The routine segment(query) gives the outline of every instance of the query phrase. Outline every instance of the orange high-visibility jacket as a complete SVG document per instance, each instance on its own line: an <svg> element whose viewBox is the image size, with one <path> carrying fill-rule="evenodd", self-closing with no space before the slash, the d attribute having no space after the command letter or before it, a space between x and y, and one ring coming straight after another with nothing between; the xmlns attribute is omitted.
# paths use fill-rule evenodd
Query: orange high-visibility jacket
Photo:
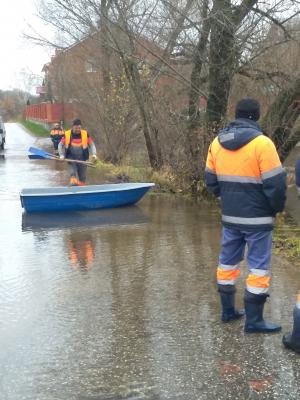
<svg viewBox="0 0 300 400"><path fill-rule="evenodd" d="M272 230L274 217L277 212L281 212L284 208L286 197L286 174L282 166L274 144L269 138L263 135L257 123L247 119L237 119L220 131L218 136L212 143L209 149L206 166L205 176L208 189L221 199L222 211L222 222L226 227L256 230Z"/></svg>
<svg viewBox="0 0 300 400"><path fill-rule="evenodd" d="M61 141L61 143L65 148L65 153L66 157L68 157L77 159L86 160L89 158L89 148L93 147L91 152L95 152L95 148L93 142L93 141L86 130L83 130L79 133L74 133L70 130L65 132L65 135Z"/></svg>
<svg viewBox="0 0 300 400"><path fill-rule="evenodd" d="M63 142L66 148L68 149L70 145L78 147L80 146L84 149L86 149L88 146L88 134L86 130L81 130L81 133L79 134L72 134L72 132L73 131L69 130L65 132L65 138Z"/></svg>
<svg viewBox="0 0 300 400"><path fill-rule="evenodd" d="M96 148L94 142L86 130L82 130L78 133L74 133L73 131L69 130L65 132L65 135L60 142L58 149L59 153L69 158L74 158L80 160L87 160L89 157L89 153L95 156L96 154Z"/></svg>
<svg viewBox="0 0 300 400"><path fill-rule="evenodd" d="M64 130L60 129L53 129L50 131L50 135L53 136L57 136L61 137L65 134Z"/></svg>

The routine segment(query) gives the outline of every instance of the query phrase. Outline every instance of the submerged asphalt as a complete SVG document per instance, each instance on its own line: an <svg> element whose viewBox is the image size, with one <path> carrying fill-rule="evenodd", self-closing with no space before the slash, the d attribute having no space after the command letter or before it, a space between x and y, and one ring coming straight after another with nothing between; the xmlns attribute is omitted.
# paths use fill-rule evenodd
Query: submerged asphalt
<svg viewBox="0 0 300 400"><path fill-rule="evenodd" d="M41 144L16 124L7 124L7 146L0 159L0 245L0 398L4 400L141 400L283 399L282 400L300 399L300 356L284 349L281 343L282 333L273 335L243 334L243 319L230 324L220 323L220 308L215 278L221 228L218 210L174 196L148 194L136 207L73 214L27 215L22 212L19 196L20 190L25 187L65 185L68 177L66 167L51 162L29 161L26 154L28 146ZM283 259L273 256L271 295L265 309L265 317L283 325L283 332L290 331L292 323L292 311L299 288L300 271ZM246 269L243 265L243 275L238 285L237 303L241 308Z"/></svg>

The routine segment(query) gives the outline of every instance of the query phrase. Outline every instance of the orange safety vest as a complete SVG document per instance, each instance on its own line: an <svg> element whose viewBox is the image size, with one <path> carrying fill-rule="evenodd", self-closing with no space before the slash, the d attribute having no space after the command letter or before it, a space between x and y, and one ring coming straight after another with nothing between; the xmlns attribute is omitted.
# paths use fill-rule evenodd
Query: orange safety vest
<svg viewBox="0 0 300 400"><path fill-rule="evenodd" d="M57 129L53 129L52 131L51 129L50 135L53 136L58 135L63 136L65 134L64 130Z"/></svg>
<svg viewBox="0 0 300 400"><path fill-rule="evenodd" d="M84 148L82 149L87 149L88 145L88 134L86 130L81 130L81 143L80 145ZM73 131L69 130L65 132L65 147L68 149L70 145L71 140L71 136L72 132Z"/></svg>

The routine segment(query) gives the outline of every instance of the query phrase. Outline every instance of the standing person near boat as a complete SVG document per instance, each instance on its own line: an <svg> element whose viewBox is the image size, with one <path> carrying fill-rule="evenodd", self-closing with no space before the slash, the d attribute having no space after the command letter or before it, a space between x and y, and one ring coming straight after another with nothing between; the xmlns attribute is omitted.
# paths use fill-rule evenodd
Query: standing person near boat
<svg viewBox="0 0 300 400"><path fill-rule="evenodd" d="M284 335L282 340L285 347L290 349L299 354L300 354L300 291L299 291L296 304L293 311L293 328L292 332ZM298 192L299 197L300 199L300 157L299 157L296 163L295 171L296 179L296 184Z"/></svg>
<svg viewBox="0 0 300 400"><path fill-rule="evenodd" d="M54 147L55 154L58 155L58 146L60 142L64 135L64 131L61 127L59 123L55 123L52 130L50 132L50 137Z"/></svg>
<svg viewBox="0 0 300 400"><path fill-rule="evenodd" d="M283 211L286 198L286 174L282 166L274 144L268 137L263 134L257 122L260 116L260 105L255 99L247 98L239 101L236 106L235 115L235 120L219 132L218 137L214 139L209 149L206 167L206 183L209 190L221 199L223 228L221 250L217 272L217 280L222 306L222 321L227 322L242 317L244 313L235 309L235 283L240 274L239 265L243 259L246 245L248 249L247 260L249 272L246 282L244 301L246 317L245 332L258 332L267 333L278 332L281 328L278 324L266 322L263 318L264 305L269 294L273 220L277 213Z"/></svg>
<svg viewBox="0 0 300 400"><path fill-rule="evenodd" d="M58 147L59 155L61 159L68 158L76 160L85 161L89 159L90 155L95 160L97 159L96 148L94 142L87 131L82 128L80 119L75 119L71 130L66 131L64 136L60 142ZM87 166L83 164L69 162L70 176L70 185L75 186L84 186L86 183L86 172Z"/></svg>

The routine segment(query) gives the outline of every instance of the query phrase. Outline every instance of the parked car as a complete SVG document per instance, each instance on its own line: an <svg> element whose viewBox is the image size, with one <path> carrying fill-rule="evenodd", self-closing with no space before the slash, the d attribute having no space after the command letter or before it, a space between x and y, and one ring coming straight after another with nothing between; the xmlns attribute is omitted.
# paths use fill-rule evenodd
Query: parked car
<svg viewBox="0 0 300 400"><path fill-rule="evenodd" d="M0 149L4 150L5 140L6 135L5 124L3 122L1 116L0 118Z"/></svg>

